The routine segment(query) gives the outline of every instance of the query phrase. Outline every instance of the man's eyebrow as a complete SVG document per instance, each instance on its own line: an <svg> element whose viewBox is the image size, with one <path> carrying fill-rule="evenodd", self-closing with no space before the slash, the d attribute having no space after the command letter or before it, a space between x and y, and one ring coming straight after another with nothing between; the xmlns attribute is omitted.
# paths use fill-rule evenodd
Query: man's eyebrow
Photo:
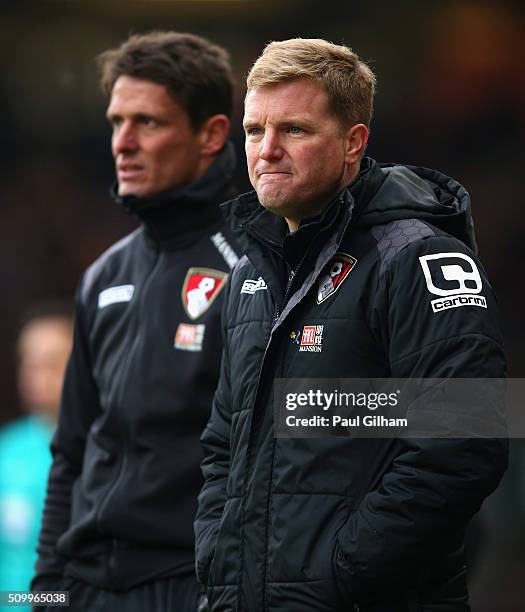
<svg viewBox="0 0 525 612"><path fill-rule="evenodd" d="M130 115L126 115L131 118L132 121L136 121L145 118L150 118L159 121L162 119L158 113L145 112L137 111ZM111 112L107 111L106 114L106 118L110 121L119 118L123 116L120 112Z"/></svg>
<svg viewBox="0 0 525 612"><path fill-rule="evenodd" d="M313 120L302 114L292 115L285 119L284 119L278 123L284 125L296 124L311 125L315 125L317 122Z"/></svg>
<svg viewBox="0 0 525 612"><path fill-rule="evenodd" d="M308 126L315 126L317 122L303 115L291 115L291 116L278 121L275 125L282 126L286 126L298 124ZM243 120L242 125L245 127L250 127L259 126L260 122L253 118L248 117Z"/></svg>

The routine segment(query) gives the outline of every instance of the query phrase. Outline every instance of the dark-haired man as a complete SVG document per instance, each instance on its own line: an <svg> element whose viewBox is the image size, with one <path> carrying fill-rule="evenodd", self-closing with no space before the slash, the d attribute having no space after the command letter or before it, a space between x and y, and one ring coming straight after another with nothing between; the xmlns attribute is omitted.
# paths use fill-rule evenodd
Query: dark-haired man
<svg viewBox="0 0 525 612"><path fill-rule="evenodd" d="M244 122L248 168L255 191L238 197L225 207L245 254L230 277L224 313L225 355L211 418L202 438L208 453L203 465L205 480L195 525L197 538L196 565L200 582L207 586L211 611L276 612L350 612L469 611L462 544L466 524L499 481L506 466L506 446L504 440L456 437L386 437L351 436L351 428L336 436L309 435L308 418L296 435L282 435L273 419L286 409L278 401L276 380L305 381L311 393L315 379L400 379L504 377L505 365L494 294L477 259L468 194L459 183L437 172L407 166L380 165L364 155L372 111L375 79L371 70L349 48L316 39L294 39L269 44L248 75ZM438 400L430 406L445 419L450 405ZM479 398L462 406L469 415Z"/></svg>
<svg viewBox="0 0 525 612"><path fill-rule="evenodd" d="M54 458L49 480L34 588L70 590L70 606L75 610L197 610L198 589L194 574L194 547L192 524L201 481L199 436L207 420L212 395L217 381L222 345L218 323L223 285L238 256L220 217L218 204L232 194L233 152L227 141L232 105L233 78L226 51L204 39L190 34L156 32L130 37L123 45L100 55L101 83L110 100L106 115L112 127L112 148L118 180L113 195L119 204L142 221L140 228L111 247L84 274L77 293L75 340L67 370L58 429L52 445Z"/></svg>

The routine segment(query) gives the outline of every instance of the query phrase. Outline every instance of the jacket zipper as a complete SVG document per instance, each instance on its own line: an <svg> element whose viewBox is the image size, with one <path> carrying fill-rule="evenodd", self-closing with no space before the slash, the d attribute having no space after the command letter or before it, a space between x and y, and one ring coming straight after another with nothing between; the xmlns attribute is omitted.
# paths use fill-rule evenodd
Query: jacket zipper
<svg viewBox="0 0 525 612"><path fill-rule="evenodd" d="M128 462L128 430L118 418L117 423L121 432L123 445L121 451L122 457L117 475L98 508L97 515L97 524L100 532L104 533L100 528L100 524L104 511L107 507L111 498L116 491L125 473ZM160 252L159 250L146 281L142 288L139 303L134 318L134 322L139 321L145 299L147 292L146 290L153 278L155 269L160 261ZM141 335L139 328L127 354L125 366L121 371L127 371L129 366L134 349ZM115 560L116 540L113 539L108 561L108 571L115 568ZM107 572L114 579L116 573L109 571ZM123 389L121 389L121 397Z"/></svg>
<svg viewBox="0 0 525 612"><path fill-rule="evenodd" d="M289 298L294 280L303 264L309 250L307 249L300 260L295 269L290 271L281 307L277 306L276 307L272 324L272 329L270 335L263 357L260 371L262 375L267 355L272 339L272 333L276 323L285 307ZM255 399L253 407L255 410L260 387L261 376L259 376L257 387L255 394ZM251 471L251 461L248 467L248 471L247 476L249 476Z"/></svg>
<svg viewBox="0 0 525 612"><path fill-rule="evenodd" d="M272 327L272 331L277 322L289 299L294 282L308 254L308 249L306 249L295 269L290 271L281 307L277 306L275 310ZM263 610L267 610L267 600L266 585L268 569L268 542L270 522L269 517L268 503L267 503L266 518L266 529L264 551L264 565L262 586ZM264 352L261 370L262 373L272 338L271 334ZM270 481L270 489L272 480L273 468L273 459L275 451L275 439L273 442ZM247 484L252 470L252 462L250 459L246 472L246 482ZM259 377L255 394L254 410L257 403L257 398L259 394L260 382L262 377ZM268 502L272 491L268 490ZM243 556L244 544L241 553Z"/></svg>
<svg viewBox="0 0 525 612"><path fill-rule="evenodd" d="M284 307L286 305L295 274L294 270L291 270L288 279L283 300L280 307L277 303L275 309L273 318L272 327L273 327L279 318Z"/></svg>
<svg viewBox="0 0 525 612"><path fill-rule="evenodd" d="M309 249L307 248L295 269L290 272L287 283L283 300L281 306L277 305L275 309L270 336L263 355L262 362L255 393L255 398L253 406L252 415L254 414L261 385L262 375L266 361L268 352L272 339L272 333L278 320L286 306L295 279L307 256ZM265 555L264 572L262 585L263 591L263 610L267 609L266 583L267 577L267 560L269 529L269 512L267 503L266 520L265 549ZM241 541L240 578L240 584L242 581L242 571L244 560L244 532L245 492L243 490L241 515L243 519L241 523ZM245 470L245 486L247 486L252 469L251 449L254 441L250 440L251 434L249 437L247 450L249 454L247 458L247 462ZM242 228L249 235L258 240L261 240L256 234L244 225ZM280 248L278 244L268 239L263 239L266 243ZM349 217L341 234L342 237L346 231L350 221ZM272 474L273 472L273 461L275 448L272 449ZM239 605L241 596L239 591L237 603ZM270 497L271 491L267 491Z"/></svg>
<svg viewBox="0 0 525 612"><path fill-rule="evenodd" d="M291 290L294 280L303 264L306 257L308 253L308 248L304 253L296 267L295 270L292 269L289 274L284 296L281 307L277 306L274 315L273 323L272 328L279 318L287 303L290 296Z"/></svg>

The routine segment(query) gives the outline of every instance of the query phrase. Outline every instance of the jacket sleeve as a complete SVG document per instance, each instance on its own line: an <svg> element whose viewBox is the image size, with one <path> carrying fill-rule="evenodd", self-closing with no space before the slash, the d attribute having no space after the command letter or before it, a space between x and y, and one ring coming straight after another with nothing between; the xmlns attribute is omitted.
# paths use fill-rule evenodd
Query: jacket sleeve
<svg viewBox="0 0 525 612"><path fill-rule="evenodd" d="M223 327L223 338L224 344L219 382L214 398L210 419L201 437L205 457L201 465L204 480L204 484L199 496L199 504L194 525L196 540L196 572L198 580L202 585L207 586L209 570L214 554L217 537L223 511L227 499L226 486L230 460L231 391L229 364L229 351L227 333ZM228 299L225 295L223 310L223 320L225 319Z"/></svg>
<svg viewBox="0 0 525 612"><path fill-rule="evenodd" d="M335 558L337 572L354 595L370 593L384 585L414 584L418 578L425 580L424 569L441 547L450 550L450 539L460 534L482 502L497 486L507 466L507 440L473 438L401 438L394 441L399 450L377 489L367 494L339 532ZM464 245L449 237L433 237L412 243L393 257L380 279L371 315L372 325L386 350L393 378L504 378L505 361L497 318L495 297L475 256ZM434 309L431 302L440 298L436 289L453 288L469 286L486 300L486 307L470 305ZM469 274L472 282L451 280L454 275L466 279ZM481 286L476 281L474 268L478 269Z"/></svg>
<svg viewBox="0 0 525 612"><path fill-rule="evenodd" d="M51 585L62 573L67 560L57 552L56 547L58 539L68 528L70 523L71 495L73 485L81 473L86 438L92 423L100 410L98 389L92 374L92 362L89 347L87 317L79 288L76 299L75 326L73 348L67 365L62 394L60 413L58 424L51 446L53 460L49 475L41 528L37 550L36 574L32 583L32 588L42 588L44 584Z"/></svg>

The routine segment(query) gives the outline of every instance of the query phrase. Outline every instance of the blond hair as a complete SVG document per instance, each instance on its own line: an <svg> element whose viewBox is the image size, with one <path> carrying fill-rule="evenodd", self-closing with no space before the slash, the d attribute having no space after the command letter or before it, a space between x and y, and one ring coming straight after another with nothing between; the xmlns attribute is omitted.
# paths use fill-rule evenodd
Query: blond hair
<svg viewBox="0 0 525 612"><path fill-rule="evenodd" d="M371 69L348 47L331 43L322 39L311 39L295 38L287 40L270 42L265 48L250 70L247 79L247 92L262 86L275 84L294 79L309 78L320 84L327 93L331 109L344 127L362 123L369 127L372 115L376 78Z"/></svg>

